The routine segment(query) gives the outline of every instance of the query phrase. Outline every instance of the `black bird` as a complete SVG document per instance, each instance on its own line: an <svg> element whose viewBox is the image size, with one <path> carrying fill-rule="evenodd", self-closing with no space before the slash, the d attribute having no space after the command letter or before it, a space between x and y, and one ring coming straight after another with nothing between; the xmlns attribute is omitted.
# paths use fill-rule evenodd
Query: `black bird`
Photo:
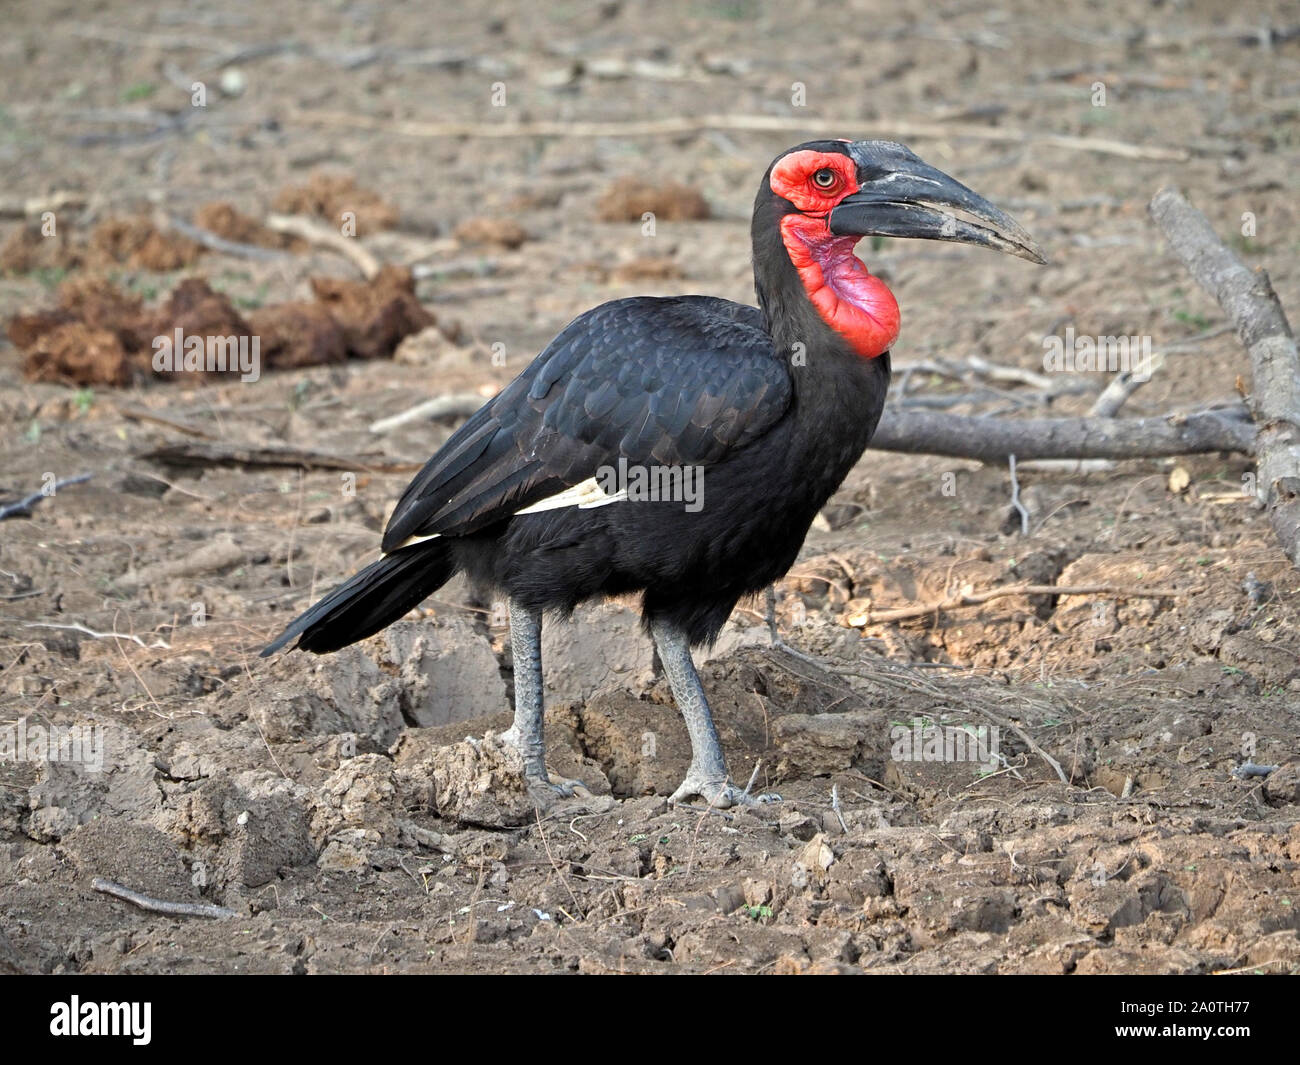
<svg viewBox="0 0 1300 1065"><path fill-rule="evenodd" d="M519 376L460 427L407 487L381 540L384 555L307 610L261 653L267 656L297 637L299 649L325 654L361 640L400 618L461 570L476 584L508 596L516 691L514 723L503 737L521 750L530 782L546 784L540 632L543 614L566 615L583 600L635 592L692 742L693 761L673 800L700 797L717 806L756 801L731 783L690 648L714 641L740 597L762 590L789 570L817 513L861 456L881 416L889 378L889 350L899 331L899 308L888 288L853 253L858 239L870 235L950 240L1002 250L1039 263L1045 260L1015 220L895 142L827 140L801 144L776 158L760 185L751 222L757 308L707 296L624 299L605 303L573 320ZM576 781L554 785L567 795Z"/></svg>

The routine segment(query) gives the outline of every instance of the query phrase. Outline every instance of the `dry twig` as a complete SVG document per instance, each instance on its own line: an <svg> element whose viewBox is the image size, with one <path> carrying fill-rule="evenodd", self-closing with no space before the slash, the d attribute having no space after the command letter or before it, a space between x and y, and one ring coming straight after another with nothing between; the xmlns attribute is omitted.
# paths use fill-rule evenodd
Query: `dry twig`
<svg viewBox="0 0 1300 1065"><path fill-rule="evenodd" d="M415 421L428 421L447 416L467 417L475 413L488 399L477 393L453 393L424 401L399 413L373 422L369 427L371 433L382 434Z"/></svg>
<svg viewBox="0 0 1300 1065"><path fill-rule="evenodd" d="M87 473L70 478L54 482L50 487L32 493L13 503L0 507L0 521L15 517L27 517L31 515L32 508L44 500L55 496L60 488L85 482L91 479L92 474Z"/></svg>
<svg viewBox="0 0 1300 1065"><path fill-rule="evenodd" d="M167 221L170 227L189 239L194 241L208 249L223 254L260 261L272 262L290 258L289 253L275 249L229 240L210 231L179 218L169 217Z"/></svg>
<svg viewBox="0 0 1300 1065"><path fill-rule="evenodd" d="M298 237L310 243L336 252L349 259L359 270L366 280L372 280L382 269L378 259L362 246L355 237L348 237L329 227L303 217L270 213L265 222L267 228L273 231Z"/></svg>
<svg viewBox="0 0 1300 1065"><path fill-rule="evenodd" d="M68 624L47 622L31 622L24 626L28 628L42 628L59 630L76 631L97 639L128 639L145 648L155 648L170 649L170 645L164 641L158 640L151 644L146 644L140 636L134 634L114 632L108 633L99 632L79 623Z"/></svg>
<svg viewBox="0 0 1300 1065"><path fill-rule="evenodd" d="M1013 508L1019 513L1021 528L1021 536L1028 536L1030 528L1030 514L1021 499L1021 492L1016 465L1016 457L1014 453L1008 456L1009 468L1009 475L1011 487L1011 501Z"/></svg>
<svg viewBox="0 0 1300 1065"><path fill-rule="evenodd" d="M115 882L96 876L91 883L92 890L110 895L146 910L176 916L193 916L213 918L225 918L240 916L235 910L209 903L178 902L158 899L135 891Z"/></svg>

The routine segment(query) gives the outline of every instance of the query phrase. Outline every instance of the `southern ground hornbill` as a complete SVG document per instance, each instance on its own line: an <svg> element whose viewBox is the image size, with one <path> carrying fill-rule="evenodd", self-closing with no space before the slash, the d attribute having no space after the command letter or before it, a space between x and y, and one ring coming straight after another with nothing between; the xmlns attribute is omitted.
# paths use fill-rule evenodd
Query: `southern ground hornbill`
<svg viewBox="0 0 1300 1065"><path fill-rule="evenodd" d="M564 615L585 599L641 592L644 617L688 729L694 757L674 800L700 797L720 807L756 800L731 784L690 648L715 639L740 597L762 590L789 570L817 513L863 454L881 414L889 378L888 350L899 332L899 308L892 293L853 253L857 239L869 235L942 239L990 247L1043 263L1034 242L1011 218L901 145L876 141L815 141L790 149L775 160L760 185L751 222L757 308L711 297L631 298L608 302L578 317L511 383L460 427L410 484L397 505L381 542L385 554L303 613L263 652L269 655L295 638L300 649L325 654L363 639L401 617L461 570L476 584L508 595L515 682L514 723L502 738L521 749L529 781L570 793L575 781L551 782L545 764L540 636L543 614ZM639 491L648 485L691 486L691 493Z"/></svg>

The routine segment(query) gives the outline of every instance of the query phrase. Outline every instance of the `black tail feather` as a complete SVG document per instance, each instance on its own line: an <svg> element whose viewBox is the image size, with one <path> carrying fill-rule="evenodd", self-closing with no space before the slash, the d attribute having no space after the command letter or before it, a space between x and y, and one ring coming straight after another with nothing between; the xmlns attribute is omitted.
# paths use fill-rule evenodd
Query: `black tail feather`
<svg viewBox="0 0 1300 1065"><path fill-rule="evenodd" d="M271 655L299 636L297 648L319 654L333 652L374 634L401 617L449 580L455 570L451 554L445 544L434 539L387 555L363 569L304 612L261 652L262 658Z"/></svg>

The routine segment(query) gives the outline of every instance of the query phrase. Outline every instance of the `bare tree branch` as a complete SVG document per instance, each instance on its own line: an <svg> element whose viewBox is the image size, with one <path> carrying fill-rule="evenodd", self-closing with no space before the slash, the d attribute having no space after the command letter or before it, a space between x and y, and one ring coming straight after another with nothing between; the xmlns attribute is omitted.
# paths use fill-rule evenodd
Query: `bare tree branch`
<svg viewBox="0 0 1300 1065"><path fill-rule="evenodd" d="M381 271L380 261L358 242L355 237L347 237L330 227L301 216L277 214L268 214L265 220L266 227L272 231L298 237L314 245L329 249L349 259L358 269L366 280L372 280Z"/></svg>
<svg viewBox="0 0 1300 1065"><path fill-rule="evenodd" d="M1088 418L1084 417L1027 419L967 416L887 409L871 442L873 449L968 458L1001 465L1014 453L1018 460L1047 459L1129 459L1224 451L1250 454L1255 432L1249 421L1226 411L1206 411L1187 415L1133 419Z"/></svg>
<svg viewBox="0 0 1300 1065"><path fill-rule="evenodd" d="M1251 359L1253 384L1248 402L1258 430L1253 449L1257 459L1257 496L1267 511L1282 548L1293 563L1300 565L1300 354L1282 306L1264 270L1251 270L1221 242L1206 218L1177 189L1164 188L1155 195L1148 210L1175 252L1201 287L1214 296L1232 322Z"/></svg>

